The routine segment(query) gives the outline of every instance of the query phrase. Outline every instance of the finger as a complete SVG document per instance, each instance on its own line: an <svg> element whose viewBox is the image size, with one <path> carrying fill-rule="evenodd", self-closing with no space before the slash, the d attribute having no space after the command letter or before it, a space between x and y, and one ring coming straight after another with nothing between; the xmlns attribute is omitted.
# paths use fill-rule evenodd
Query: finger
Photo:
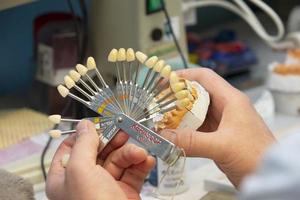
<svg viewBox="0 0 300 200"><path fill-rule="evenodd" d="M129 137L125 132L121 131L119 131L113 139L107 145L100 153L99 157L101 160L105 160L110 153L114 150L124 145L127 141Z"/></svg>
<svg viewBox="0 0 300 200"><path fill-rule="evenodd" d="M48 197L52 199L60 199L63 197L54 196L56 195L63 194L63 191L64 187L63 187L65 179L64 180L65 171L63 167L61 162L62 158L65 154L70 154L72 148L75 143L76 134L72 134L61 143L56 152L54 156L48 173L46 187L46 192Z"/></svg>
<svg viewBox="0 0 300 200"><path fill-rule="evenodd" d="M97 152L100 141L94 125L92 122L86 120L82 120L82 121L78 123L76 130L77 135L76 142L73 147L70 157L69 163L74 166L81 167L85 164L84 168L87 165L94 165L96 164Z"/></svg>
<svg viewBox="0 0 300 200"><path fill-rule="evenodd" d="M147 152L143 149L133 144L127 144L112 152L105 161L103 166L115 179L119 180L125 169L132 165L136 165L143 162L147 159Z"/></svg>
<svg viewBox="0 0 300 200"><path fill-rule="evenodd" d="M208 133L200 132L187 129L178 129L174 130L168 129L164 129L166 130L161 131L160 135L171 142L180 147L184 149L187 156L194 156L208 158L212 159L215 158L220 143L217 139L216 135L216 132L212 132Z"/></svg>
<svg viewBox="0 0 300 200"><path fill-rule="evenodd" d="M136 165L133 165L126 169L121 179L122 182L128 184L138 192L140 192L141 189L147 176L150 172L153 167L154 167L155 163L155 159L151 156L147 156L147 159L141 163Z"/></svg>
<svg viewBox="0 0 300 200"><path fill-rule="evenodd" d="M232 95L236 94L234 93L239 93L239 91L232 86L221 77L213 71L209 69L205 68L191 68L193 69L189 69L177 71L178 75L189 80L198 82L209 92L210 96L213 101L218 103L219 104L215 106L222 106L233 99Z"/></svg>

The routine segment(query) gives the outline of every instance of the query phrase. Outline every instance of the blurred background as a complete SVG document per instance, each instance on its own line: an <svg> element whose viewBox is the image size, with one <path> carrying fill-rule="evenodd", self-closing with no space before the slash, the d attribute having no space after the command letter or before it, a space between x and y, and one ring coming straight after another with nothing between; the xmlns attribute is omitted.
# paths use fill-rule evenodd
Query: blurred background
<svg viewBox="0 0 300 200"><path fill-rule="evenodd" d="M239 16L221 7L205 7L191 6L194 0L164 0L165 6L158 0L0 0L0 144L0 166L31 181L35 186L35 191L43 191L43 175L40 164L40 156L46 144L50 145L47 132L53 125L47 120L47 115L62 112L67 116L79 118L88 115L90 111L78 104L62 98L56 90L57 85L63 82L64 75L78 63L86 64L86 57L95 56L99 69L104 75L106 79L112 86L116 78L115 71L107 61L107 55L112 48L131 48L144 52L149 55L156 55L164 59L176 69L180 69L199 66L213 69L236 87L246 92L251 98L256 107L273 131L281 135L299 122L300 108L300 85L289 85L278 89L278 82L270 86L268 82L270 75L270 67L276 63L280 75L285 74L286 67L292 62L292 66L297 68L290 74L299 80L300 52L296 47L289 51L264 40ZM264 0L280 17L286 30L286 35L290 32L300 31L300 4L298 0ZM278 31L271 18L258 7L250 3L249 5L255 15L270 35L275 35ZM214 177L208 180L209 184L221 185L227 188L228 183L219 183ZM45 162L46 168L49 164L57 143L52 144L52 150ZM288 101L292 96L282 95L290 87L297 89L292 89L293 102ZM288 103L292 105L290 109L285 108ZM190 169L196 169L195 164ZM27 167L21 168L20 164Z"/></svg>

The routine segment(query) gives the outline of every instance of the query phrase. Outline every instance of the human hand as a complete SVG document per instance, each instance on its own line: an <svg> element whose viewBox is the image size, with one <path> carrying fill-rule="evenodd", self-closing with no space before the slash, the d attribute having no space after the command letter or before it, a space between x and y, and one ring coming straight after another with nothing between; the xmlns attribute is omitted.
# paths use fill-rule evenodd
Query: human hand
<svg viewBox="0 0 300 200"><path fill-rule="evenodd" d="M140 199L139 193L147 175L154 165L155 161L153 157L149 156L145 150L132 144L123 145L119 147L127 138L121 133L115 144L110 147L110 151L107 151L105 160L100 159L97 151L99 147L99 137L92 123L84 120L78 124L76 132L63 141L56 153L53 159L48 175L46 185L46 193L50 200L59 200L104 199ZM61 160L65 154L70 154L70 158L65 169L63 166Z"/></svg>
<svg viewBox="0 0 300 200"><path fill-rule="evenodd" d="M227 176L232 183L238 188L242 179L247 175L253 172L258 164L265 150L275 139L263 121L254 108L246 95L233 87L213 71L205 68L191 69L178 71L179 76L189 80L198 82L210 93L211 102L205 122L198 131L193 131L188 129L166 130L162 131L161 135L180 147L184 148L187 155L189 156L206 157L214 160L217 165Z"/></svg>

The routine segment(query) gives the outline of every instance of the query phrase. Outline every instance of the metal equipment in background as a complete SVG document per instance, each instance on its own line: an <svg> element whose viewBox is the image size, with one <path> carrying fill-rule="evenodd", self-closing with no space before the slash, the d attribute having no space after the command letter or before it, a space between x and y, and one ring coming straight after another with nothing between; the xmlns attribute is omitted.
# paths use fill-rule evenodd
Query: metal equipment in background
<svg viewBox="0 0 300 200"><path fill-rule="evenodd" d="M98 66L108 82L109 83L114 83L115 75L112 65L107 65L105 61L108 54L107 50L114 48L124 47L126 48L131 47L137 50L144 52L150 56L152 55L156 55L165 59L170 59L178 56L179 55L171 34L162 5L161 0L100 0L93 0L91 5L90 24L90 44L91 53L99 64ZM164 0L166 8L170 16L170 21L179 44L181 47L184 55L187 55L185 30L184 28L182 12L182 0Z"/></svg>

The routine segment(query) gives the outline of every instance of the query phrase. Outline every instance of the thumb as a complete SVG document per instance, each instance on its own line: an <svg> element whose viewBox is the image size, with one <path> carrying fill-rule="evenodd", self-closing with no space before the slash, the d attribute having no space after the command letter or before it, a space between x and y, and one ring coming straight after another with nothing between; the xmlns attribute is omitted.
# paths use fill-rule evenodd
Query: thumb
<svg viewBox="0 0 300 200"><path fill-rule="evenodd" d="M173 143L179 147L184 149L187 156L197 157L201 157L213 159L215 158L218 146L218 140L215 139L215 135L214 132L209 132L209 133L194 131L190 129L164 129L166 130L161 131L160 135L166 139Z"/></svg>
<svg viewBox="0 0 300 200"><path fill-rule="evenodd" d="M82 120L82 121L78 123L76 130L77 134L77 138L72 150L70 158L70 162L77 162L77 164L96 164L97 152L100 141L99 137L96 131L95 126L92 122L86 120Z"/></svg>

